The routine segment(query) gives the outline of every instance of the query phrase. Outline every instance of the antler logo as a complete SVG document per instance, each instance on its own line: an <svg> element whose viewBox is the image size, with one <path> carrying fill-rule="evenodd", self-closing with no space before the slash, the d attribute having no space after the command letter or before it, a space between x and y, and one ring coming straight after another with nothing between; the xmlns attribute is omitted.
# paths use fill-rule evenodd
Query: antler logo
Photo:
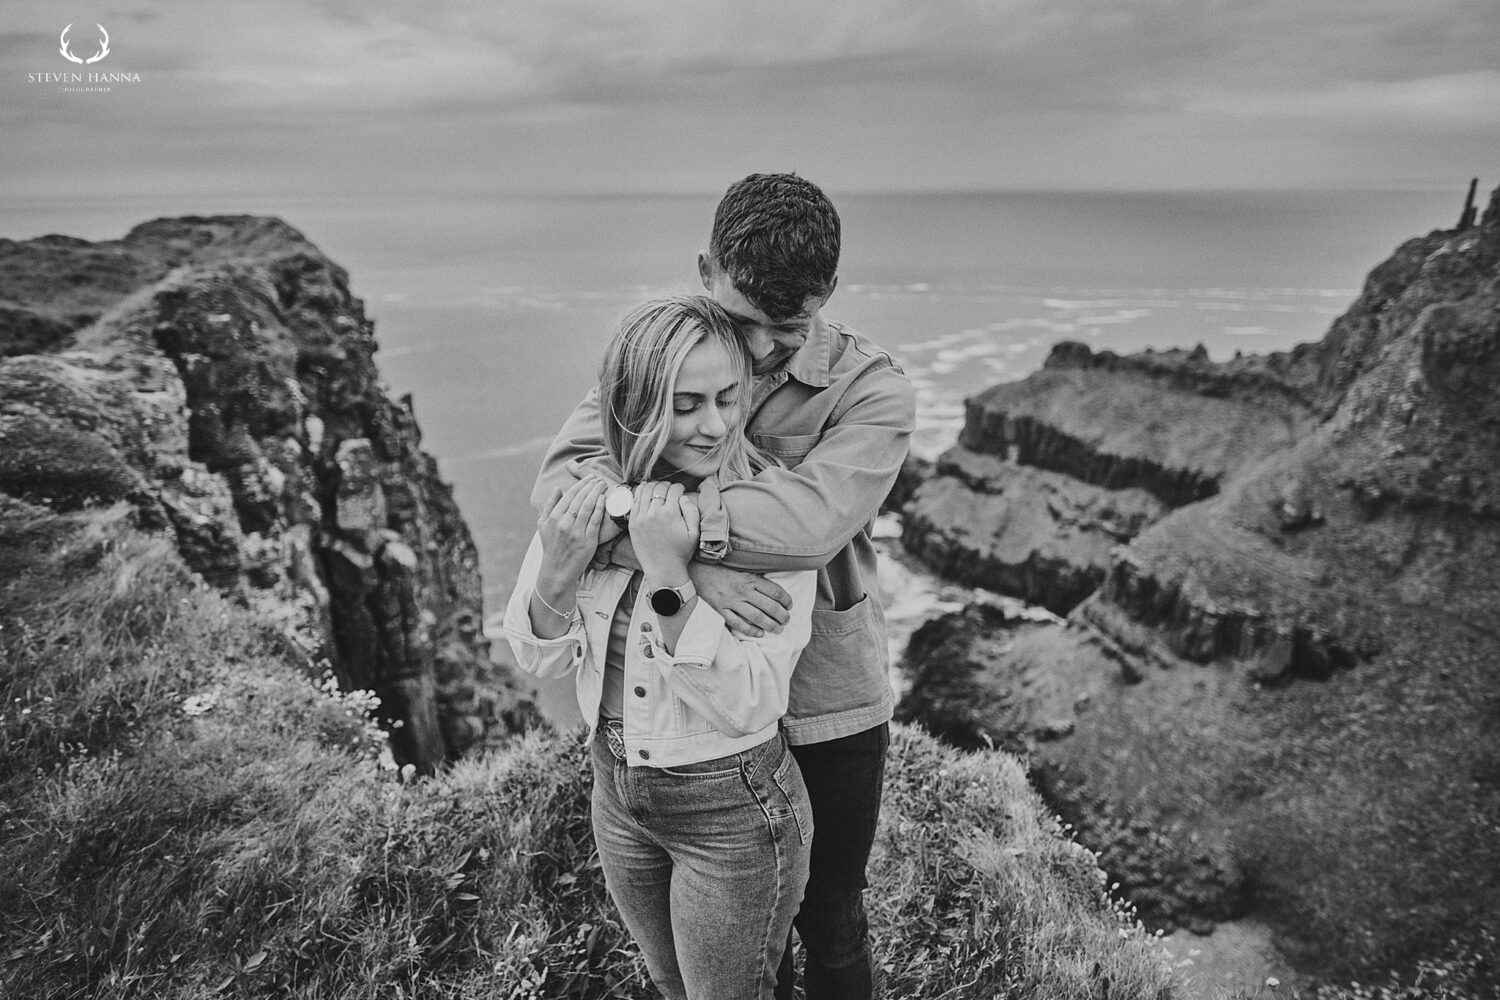
<svg viewBox="0 0 1500 1000"><path fill-rule="evenodd" d="M97 54L87 59L76 56L71 53L68 34L72 27L71 23L62 30L60 37L60 54L71 62L79 64L93 64L105 58L109 53L109 38L106 30L101 25L96 24L101 36L100 47Z"/></svg>

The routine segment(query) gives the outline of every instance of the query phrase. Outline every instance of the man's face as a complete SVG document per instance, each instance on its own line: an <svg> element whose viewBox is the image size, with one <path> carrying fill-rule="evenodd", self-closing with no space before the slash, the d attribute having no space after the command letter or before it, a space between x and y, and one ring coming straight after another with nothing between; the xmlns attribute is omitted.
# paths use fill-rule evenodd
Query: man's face
<svg viewBox="0 0 1500 1000"><path fill-rule="evenodd" d="M753 360L752 370L757 376L776 370L801 348L808 336L827 297L809 296L800 312L795 316L773 319L748 300L734 285L727 274L701 254L698 267L707 292L731 317Z"/></svg>

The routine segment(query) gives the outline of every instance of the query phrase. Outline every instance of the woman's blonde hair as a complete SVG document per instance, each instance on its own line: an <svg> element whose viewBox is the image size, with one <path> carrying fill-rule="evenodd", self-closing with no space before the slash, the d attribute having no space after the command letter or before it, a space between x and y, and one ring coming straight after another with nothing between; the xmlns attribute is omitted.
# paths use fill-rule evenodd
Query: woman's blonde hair
<svg viewBox="0 0 1500 1000"><path fill-rule="evenodd" d="M773 463L746 440L744 431L751 386L751 370L748 355L728 314L712 299L702 295L677 295L643 302L627 310L617 322L599 369L601 420L606 449L619 465L625 482L635 483L651 479L670 437L676 381L688 353L697 345L713 338L724 345L738 385L736 414L716 449L721 483L747 478Z"/></svg>

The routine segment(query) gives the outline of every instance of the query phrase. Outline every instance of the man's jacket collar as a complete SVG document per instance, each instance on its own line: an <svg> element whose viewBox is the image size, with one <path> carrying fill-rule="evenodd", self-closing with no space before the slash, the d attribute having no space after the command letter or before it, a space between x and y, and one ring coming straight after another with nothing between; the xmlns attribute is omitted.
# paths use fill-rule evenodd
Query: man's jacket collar
<svg viewBox="0 0 1500 1000"><path fill-rule="evenodd" d="M830 384L831 359L834 333L828 321L819 313L811 328L807 339L799 350L790 357L781 368L790 376L811 387L824 388Z"/></svg>

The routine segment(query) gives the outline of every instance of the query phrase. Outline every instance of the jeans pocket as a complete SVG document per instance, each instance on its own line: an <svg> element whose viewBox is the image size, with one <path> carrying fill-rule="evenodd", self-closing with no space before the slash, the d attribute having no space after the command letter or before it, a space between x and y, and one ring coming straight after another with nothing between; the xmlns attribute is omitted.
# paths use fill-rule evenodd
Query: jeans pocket
<svg viewBox="0 0 1500 1000"><path fill-rule="evenodd" d="M741 773L739 754L724 757L696 762L660 767L659 771L676 777L693 780L707 780L737 778Z"/></svg>
<svg viewBox="0 0 1500 1000"><path fill-rule="evenodd" d="M795 824L799 841L803 845L807 845L813 834L813 826L808 795L795 759L788 750L780 764L770 775L779 803L769 810L769 817L774 824L777 820L791 819Z"/></svg>

